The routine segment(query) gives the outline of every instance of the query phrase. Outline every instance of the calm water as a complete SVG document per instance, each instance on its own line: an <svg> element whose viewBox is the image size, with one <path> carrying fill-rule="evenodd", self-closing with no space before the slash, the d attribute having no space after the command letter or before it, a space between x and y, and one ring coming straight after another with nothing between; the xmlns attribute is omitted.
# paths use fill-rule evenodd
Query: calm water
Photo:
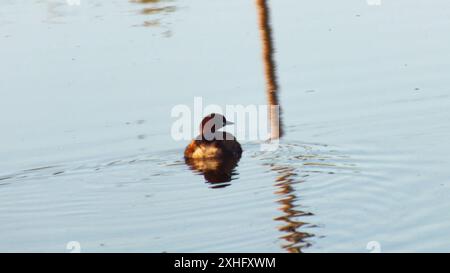
<svg viewBox="0 0 450 273"><path fill-rule="evenodd" d="M68 252L66 246L69 241L79 241L82 252L195 252L199 251L228 252L369 252L366 244L376 240L383 252L450 251L450 50L450 2L413 0L381 1L381 6L369 6L365 0L338 1L268 1L285 135L277 152L261 152L259 143L241 140L244 153L227 187L215 187L184 163L182 154L187 141L174 141L169 133L172 125L171 109L178 104L193 106L194 96L203 97L205 104L267 104L257 7L255 1L180 1L81 0L81 5L69 5L63 0L0 0L0 125L0 252Z"/></svg>

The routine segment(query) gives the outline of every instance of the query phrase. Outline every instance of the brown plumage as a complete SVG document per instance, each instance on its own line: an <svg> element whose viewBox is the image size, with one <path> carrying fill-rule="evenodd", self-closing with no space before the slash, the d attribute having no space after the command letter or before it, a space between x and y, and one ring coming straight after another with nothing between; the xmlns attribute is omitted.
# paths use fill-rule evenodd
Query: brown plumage
<svg viewBox="0 0 450 273"><path fill-rule="evenodd" d="M233 123L227 121L225 117L219 114L214 114L214 113L205 117L200 124L200 135L192 141L186 148L184 154L185 158L197 159L216 158L240 158L242 153L242 148L233 135L229 133L221 131L215 131L225 126Z"/></svg>

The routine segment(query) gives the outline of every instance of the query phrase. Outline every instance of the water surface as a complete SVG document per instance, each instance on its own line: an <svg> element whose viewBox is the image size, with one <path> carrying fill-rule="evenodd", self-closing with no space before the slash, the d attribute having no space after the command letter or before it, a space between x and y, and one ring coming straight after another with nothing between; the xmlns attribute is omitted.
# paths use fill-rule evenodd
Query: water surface
<svg viewBox="0 0 450 273"><path fill-rule="evenodd" d="M0 252L67 252L66 246L69 241L79 241L83 252L196 252L200 251L227 252L368 252L366 245L372 241L379 242L382 252L450 251L450 157L450 104L449 53L450 3L446 1L382 1L380 6L369 6L366 1L268 1L278 99L282 107L283 135L279 149L274 152L260 152L260 143L241 140L245 152L226 187L216 187L186 165L182 157L186 141L174 141L169 133L172 124L171 109L178 104L193 105L194 97L203 97L205 104L267 104L267 80L257 1L171 1L81 0L81 5L69 5L63 0L19 1L0 0L0 95Z"/></svg>

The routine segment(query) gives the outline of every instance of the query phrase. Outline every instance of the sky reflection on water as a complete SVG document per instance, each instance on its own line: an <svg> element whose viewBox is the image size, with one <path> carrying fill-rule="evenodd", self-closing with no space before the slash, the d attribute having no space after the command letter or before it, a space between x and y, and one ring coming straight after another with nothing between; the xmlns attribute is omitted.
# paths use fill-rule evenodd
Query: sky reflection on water
<svg viewBox="0 0 450 273"><path fill-rule="evenodd" d="M264 1L82 1L80 6L69 6L63 1L0 1L0 72L6 80L0 82L0 121L2 128L0 139L0 222L0 251L65 251L66 242L78 240L86 252L115 251L159 252L164 251L367 252L367 242L378 241L385 252L408 251L449 251L450 220L445 217L450 205L448 198L450 116L448 35L450 4L442 0L431 4L419 1L384 2L380 7L368 6L365 1L334 2ZM245 152L238 165L231 164L205 174L206 167L186 165L182 157L185 142L176 142L170 136L170 110L177 104L191 105L195 96L202 96L207 104L281 104L283 121L277 125L277 112L269 120L281 129L280 149L273 153L261 153L258 143L241 141ZM209 180L222 180L219 184L205 183Z"/></svg>

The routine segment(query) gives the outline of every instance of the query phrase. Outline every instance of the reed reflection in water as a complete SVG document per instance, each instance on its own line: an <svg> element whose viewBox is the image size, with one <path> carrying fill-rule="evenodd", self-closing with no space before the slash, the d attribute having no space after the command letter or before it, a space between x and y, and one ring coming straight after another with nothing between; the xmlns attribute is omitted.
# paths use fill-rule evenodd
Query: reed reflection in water
<svg viewBox="0 0 450 273"><path fill-rule="evenodd" d="M272 37L272 28L270 24L270 17L269 8L265 0L256 0L258 15L261 40L262 46L262 56L264 67L264 73L266 81L266 90L269 108L269 122L271 130L271 139L275 140L281 137L283 133L281 118L281 108L278 97L278 93L279 87L276 72L276 65L274 57L274 43Z"/></svg>
<svg viewBox="0 0 450 273"><path fill-rule="evenodd" d="M177 9L175 5L170 4L174 0L130 0L131 4L132 3L142 4L142 8L140 9L139 13L143 15L147 18L140 26L147 27L152 27L156 26L163 27L167 28L167 25L162 24L161 18L155 18L156 15L166 14L175 12ZM172 34L168 28L165 33L164 32L165 36L169 36Z"/></svg>
<svg viewBox="0 0 450 273"><path fill-rule="evenodd" d="M294 184L302 182L301 180L296 180L296 175L294 167L284 166L279 166L275 164L271 164L271 170L277 172L279 175L276 180L276 187L278 187L276 194L282 196L277 202L282 206L279 208L284 214L274 219L277 221L281 221L285 223L278 229L283 232L288 234L282 236L281 238L288 242L282 246L283 248L292 253L300 253L301 249L310 245L310 244L304 240L315 235L305 232L298 231L300 228L308 223L296 220L299 217L310 216L314 214L296 209L295 203L298 199L294 188L293 187Z"/></svg>
<svg viewBox="0 0 450 273"><path fill-rule="evenodd" d="M301 252L301 248L310 245L304 240L314 235L298 230L307 223L295 220L299 217L313 214L301 211L296 209L295 203L298 199L296 192L292 185L296 182L296 171L294 167L284 166L274 163L269 163L270 169L278 174L275 184L276 189L275 194L279 196L278 202L282 206L279 208L284 214L274 219L285 223L278 229L282 232L287 234L281 236L281 240L288 241L282 247L288 251L296 253ZM262 48L262 54L266 84L266 90L269 108L270 106L269 122L271 130L270 141L278 141L283 134L280 103L278 98L279 86L276 73L276 66L274 54L274 44L272 36L272 29L270 21L270 11L266 0L256 0ZM278 161L274 155L273 162Z"/></svg>

